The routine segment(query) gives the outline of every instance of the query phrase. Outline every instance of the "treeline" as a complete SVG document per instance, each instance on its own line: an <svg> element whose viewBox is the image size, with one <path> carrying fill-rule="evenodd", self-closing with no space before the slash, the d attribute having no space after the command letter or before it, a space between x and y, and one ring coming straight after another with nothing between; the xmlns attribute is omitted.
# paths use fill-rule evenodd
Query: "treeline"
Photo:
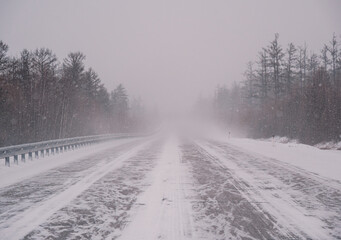
<svg viewBox="0 0 341 240"><path fill-rule="evenodd" d="M214 102L215 116L228 125L248 126L251 137L269 137L276 135L298 139L303 142L312 144L324 141L341 141L341 48L335 33L330 42L324 45L319 54L309 51L306 45L297 47L292 43L283 48L279 43L279 35L276 34L274 40L270 42L268 46L262 48L258 55L258 60L247 64L244 81L239 84L235 84L232 88L218 87L215 93Z"/></svg>
<svg viewBox="0 0 341 240"><path fill-rule="evenodd" d="M0 146L78 136L119 132L138 131L142 129L146 123L146 112L140 100L133 100L129 105L129 99L125 88L120 84L113 92L109 93L94 70L90 68L86 69L84 63L85 55L79 52L71 53L60 63L54 53L50 50L45 48L37 49L33 51L23 50L18 58L7 56L8 46L0 40Z"/></svg>

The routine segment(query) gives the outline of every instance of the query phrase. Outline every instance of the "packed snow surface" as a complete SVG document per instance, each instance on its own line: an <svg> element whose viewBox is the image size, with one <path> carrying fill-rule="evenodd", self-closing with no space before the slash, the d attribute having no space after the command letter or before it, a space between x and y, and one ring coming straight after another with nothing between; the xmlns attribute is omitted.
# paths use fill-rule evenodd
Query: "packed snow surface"
<svg viewBox="0 0 341 240"><path fill-rule="evenodd" d="M224 141L238 147L243 150L253 154L258 154L291 164L301 168L318 174L325 177L335 179L341 181L341 150L323 150L316 147L294 142L282 143L274 141L275 142L243 138L232 138Z"/></svg>
<svg viewBox="0 0 341 240"><path fill-rule="evenodd" d="M74 161L81 159L85 156L87 156L90 154L94 154L113 147L123 143L130 142L136 138L129 138L125 139L120 139L89 146L76 149L72 151L66 151L60 155L56 153L55 155L50 154L49 157L34 159L33 161L26 159L25 163L22 162L19 155L19 164L15 165L11 157L11 167L6 167L4 163L4 159L2 159L0 167L0 174L1 178L0 187L3 187L25 179L44 172L48 170L62 165Z"/></svg>
<svg viewBox="0 0 341 240"><path fill-rule="evenodd" d="M143 240L170 239L174 240L201 239L341 239L341 179L340 174L341 158L340 151L324 150L292 142L284 143L225 137L216 138L186 134L159 133L154 136L116 140L30 161L9 167L0 166L0 239L116 239L125 240L136 239Z"/></svg>

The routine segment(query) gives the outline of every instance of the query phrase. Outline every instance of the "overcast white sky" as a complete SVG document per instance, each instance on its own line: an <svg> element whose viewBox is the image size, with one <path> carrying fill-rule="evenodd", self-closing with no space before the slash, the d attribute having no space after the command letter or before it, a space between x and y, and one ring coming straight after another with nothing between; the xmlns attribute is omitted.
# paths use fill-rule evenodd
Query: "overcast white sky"
<svg viewBox="0 0 341 240"><path fill-rule="evenodd" d="M247 61L254 60L259 50L274 38L276 32L280 33L280 42L284 45L291 41L299 45L306 41L309 48L318 51L331 37L333 33L341 34L341 1L288 0L282 1L271 0L265 1L189 0L171 1L157 0L153 1L111 0L78 0L34 1L0 0L0 39L10 46L10 55L18 55L21 50L25 48L32 50L41 47L51 48L61 61L70 51L81 51L87 56L86 65L95 69L108 89L112 90L118 83L124 83L130 95L140 96L148 103L152 105L156 104L168 110L176 109L180 106L189 106L194 102L199 94L210 95L217 84L228 84L234 81L240 81Z"/></svg>

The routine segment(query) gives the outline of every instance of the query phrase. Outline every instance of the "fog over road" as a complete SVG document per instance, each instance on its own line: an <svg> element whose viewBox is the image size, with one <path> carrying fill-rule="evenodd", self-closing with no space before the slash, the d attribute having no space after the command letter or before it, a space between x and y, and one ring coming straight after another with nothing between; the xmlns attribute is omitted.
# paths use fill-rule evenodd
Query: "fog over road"
<svg viewBox="0 0 341 240"><path fill-rule="evenodd" d="M212 140L208 138L159 133L153 136L123 140L116 140L109 143L105 143L107 147L60 165L4 186L0 187L0 236L4 239L133 239L171 239L175 240L186 239L341 239L341 182L329 179L275 159L248 152L229 144L228 140L222 141ZM64 158L62 153L59 158Z"/></svg>

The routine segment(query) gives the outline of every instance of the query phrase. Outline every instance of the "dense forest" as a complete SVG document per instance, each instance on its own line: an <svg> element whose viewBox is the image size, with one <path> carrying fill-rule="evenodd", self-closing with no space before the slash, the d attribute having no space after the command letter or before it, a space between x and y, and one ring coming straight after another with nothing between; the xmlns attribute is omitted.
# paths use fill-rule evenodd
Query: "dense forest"
<svg viewBox="0 0 341 240"><path fill-rule="evenodd" d="M246 128L252 137L270 137L274 135L285 136L299 140L305 143L313 144L324 141L341 141L341 51L338 39L334 34L331 39L321 50L319 54L309 51L306 45L296 47L292 42L285 47L280 46L279 37L277 33L274 39L265 47L261 49L256 61L248 63L244 76L244 81L235 84L231 87L218 86L215 93L213 103L215 117L227 126L231 125Z"/></svg>
<svg viewBox="0 0 341 240"><path fill-rule="evenodd" d="M8 46L0 40L0 146L16 144L77 136L119 132L140 131L146 126L147 113L140 99L134 99L130 101L126 90L120 83L114 91L109 93L94 70L90 68L86 69L84 63L85 55L79 52L71 53L60 63L54 53L50 50L45 48L37 49L33 51L23 50L18 58L7 56Z"/></svg>

